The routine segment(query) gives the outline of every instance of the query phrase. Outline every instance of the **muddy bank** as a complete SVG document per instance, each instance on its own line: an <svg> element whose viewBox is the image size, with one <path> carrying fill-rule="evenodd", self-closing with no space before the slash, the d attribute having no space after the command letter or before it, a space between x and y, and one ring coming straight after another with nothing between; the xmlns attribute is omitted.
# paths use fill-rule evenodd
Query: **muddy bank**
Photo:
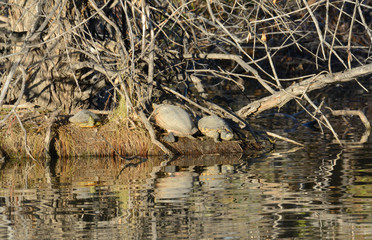
<svg viewBox="0 0 372 240"><path fill-rule="evenodd" d="M7 122L7 124L0 129L0 151L6 156L10 158L28 158L27 150L36 159L42 159L48 154L52 157L60 157L62 158L84 156L96 156L100 157L107 156L145 156L163 155L163 151L151 142L149 135L140 122L136 122L126 119L121 119L117 117L107 117L99 127L91 128L82 128L74 124L68 122L68 115L59 115L51 122L51 115L35 113L22 113L22 119L23 129L15 119ZM175 154L186 155L220 154L233 153L241 153L259 149L261 147L253 144L248 141L225 141L221 143L216 143L211 139L204 137L198 136L194 139L180 138L174 143L162 143ZM156 128L159 139L161 139L161 130Z"/></svg>

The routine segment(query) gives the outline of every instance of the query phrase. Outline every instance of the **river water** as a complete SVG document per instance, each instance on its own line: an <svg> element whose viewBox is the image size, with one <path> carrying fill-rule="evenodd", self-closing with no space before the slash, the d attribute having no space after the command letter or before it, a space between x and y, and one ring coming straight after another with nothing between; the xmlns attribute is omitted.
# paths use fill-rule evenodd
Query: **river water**
<svg viewBox="0 0 372 240"><path fill-rule="evenodd" d="M183 157L170 161L160 158L151 158L146 161L136 160L126 162L112 159L80 159L58 160L52 172L40 165L22 161L13 161L3 165L1 172L0 206L0 239L7 239L372 239L372 146L370 141L359 143L355 132L346 137L351 141L342 148L331 140L331 135L323 135L304 129L306 137L313 140L318 135L316 141L305 143L306 147L297 149L291 144L279 142L273 151L254 156L229 155L221 156Z"/></svg>
<svg viewBox="0 0 372 240"><path fill-rule="evenodd" d="M278 133L304 143L306 147L300 148L287 142L277 141L273 150L257 154L243 155L236 154L181 157L169 161L161 157L145 160L137 159L130 161L106 158L58 159L50 170L41 165L21 160L15 160L4 163L0 171L0 239L7 239L372 239L372 144L368 133L357 118L348 118L349 122L336 117L332 122L343 144L343 148L336 142L329 131L315 130L302 125L301 119L295 129L286 116L269 117L262 119L257 119L257 123ZM288 128L276 126L283 125L283 121Z"/></svg>

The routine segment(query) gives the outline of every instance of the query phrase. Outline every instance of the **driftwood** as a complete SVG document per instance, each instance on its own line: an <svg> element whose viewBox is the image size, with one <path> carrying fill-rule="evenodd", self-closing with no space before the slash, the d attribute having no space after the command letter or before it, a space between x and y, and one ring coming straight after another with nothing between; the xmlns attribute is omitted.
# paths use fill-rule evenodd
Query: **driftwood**
<svg viewBox="0 0 372 240"><path fill-rule="evenodd" d="M323 88L331 84L335 84L341 82L346 82L354 80L355 78L370 74L372 74L372 64L368 64L368 65L357 67L347 71L333 74L325 74L312 77L300 82L301 83L294 84L287 88L277 92L267 97L261 99L253 103L243 107L237 112L239 116L246 117L252 115L256 115L266 110L276 107L281 107L291 100L296 99L302 99L303 95L304 95L311 91Z"/></svg>

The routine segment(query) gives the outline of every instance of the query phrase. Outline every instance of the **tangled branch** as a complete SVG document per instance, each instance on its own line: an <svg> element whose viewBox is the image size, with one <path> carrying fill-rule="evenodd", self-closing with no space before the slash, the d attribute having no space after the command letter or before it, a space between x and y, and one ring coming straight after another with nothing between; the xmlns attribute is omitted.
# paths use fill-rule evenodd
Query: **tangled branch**
<svg viewBox="0 0 372 240"><path fill-rule="evenodd" d="M49 109L61 108L66 111L80 107L110 109L117 106L117 95L125 100L127 115L135 114L142 108L148 116L151 111L151 102L166 99L180 99L180 95L216 114L225 115L233 107L224 105L209 109L219 91L247 96L251 85L264 90L266 95L261 98L247 104L228 117L241 124L245 118L271 108L282 106L292 99L300 98L311 91L339 81L346 81L372 73L370 51L372 31L370 22L371 0L363 1L276 1L226 1L222 0L170 1L121 0L109 1L98 0L66 1L9 0L0 2L0 66L1 80L0 105L27 102L31 102ZM20 80L21 68L25 69L27 82L24 91Z"/></svg>

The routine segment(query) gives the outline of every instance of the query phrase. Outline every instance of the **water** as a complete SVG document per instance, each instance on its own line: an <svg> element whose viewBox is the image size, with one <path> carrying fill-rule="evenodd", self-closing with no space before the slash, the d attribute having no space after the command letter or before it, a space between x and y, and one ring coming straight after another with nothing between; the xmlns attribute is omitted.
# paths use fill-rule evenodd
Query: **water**
<svg viewBox="0 0 372 240"><path fill-rule="evenodd" d="M55 167L55 171L51 172L39 165L20 161L6 164L1 171L0 210L0 239L7 239L372 239L372 171L371 142L360 144L354 143L343 149L334 144L323 144L320 140L314 144L308 143L307 147L291 152L292 145L279 144L273 152L252 158L236 155L181 158L168 162L163 159L153 158L136 166L126 165L126 162L107 159L92 159L58 160Z"/></svg>
<svg viewBox="0 0 372 240"><path fill-rule="evenodd" d="M268 118L252 120L252 124L258 124L270 130L305 144L303 148L278 140L274 150L259 155L243 156L238 154L225 156L211 155L199 157L183 157L170 161L160 158L151 158L144 162L139 160L127 161L108 159L80 159L58 160L50 171L41 165L23 161L15 161L4 163L0 171L0 239L372 239L372 145L369 134L357 118L351 118L347 124L338 118L330 119L344 146L339 146L329 131L322 133L299 124L293 129L292 121ZM287 123L288 128L273 126L276 121ZM298 121L303 124L304 119Z"/></svg>

